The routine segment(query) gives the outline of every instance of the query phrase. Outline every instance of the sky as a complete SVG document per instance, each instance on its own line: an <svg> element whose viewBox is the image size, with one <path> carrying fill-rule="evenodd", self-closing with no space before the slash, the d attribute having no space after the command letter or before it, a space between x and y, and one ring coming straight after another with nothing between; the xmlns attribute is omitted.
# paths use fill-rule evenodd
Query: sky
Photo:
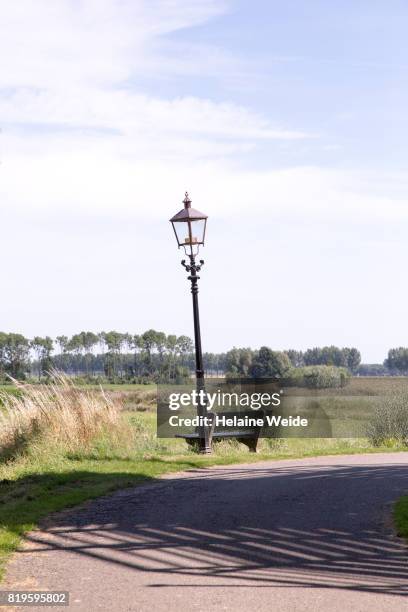
<svg viewBox="0 0 408 612"><path fill-rule="evenodd" d="M403 0L264 0L2 0L0 50L0 197L2 217L2 298L0 302L0 329L32 336L108 330L138 333L150 328L193 336L190 288L168 219L180 209L187 189L195 207L209 215L199 291L204 351L224 351L234 346L270 346L276 350L331 345L359 347L364 362L382 362L389 348L408 345L407 311L408 213L407 141L408 137L408 4Z"/></svg>

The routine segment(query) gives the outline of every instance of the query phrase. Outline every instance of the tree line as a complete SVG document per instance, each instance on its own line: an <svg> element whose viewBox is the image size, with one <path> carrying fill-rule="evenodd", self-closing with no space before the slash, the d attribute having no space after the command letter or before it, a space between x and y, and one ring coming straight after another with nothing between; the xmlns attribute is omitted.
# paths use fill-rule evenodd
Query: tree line
<svg viewBox="0 0 408 612"><path fill-rule="evenodd" d="M123 333L116 331L94 333L87 330L70 336L61 335L54 338L38 336L30 339L21 334L0 332L0 376L4 379L8 375L18 379L30 377L45 378L52 369L60 370L70 375L91 378L102 377L113 382L118 381L141 382L183 379L195 371L194 344L189 336L169 334L151 329L139 334ZM267 346L256 350L249 348L234 348L224 353L203 353L206 373L213 376L231 375L260 377L267 376L284 376L292 369L314 366L332 366L346 369L352 374L358 373L361 360L360 352L355 348L339 348L335 346L309 348L304 352L291 349L284 351L274 351ZM408 373L408 348L406 352L404 366ZM396 355L392 354L394 371L396 369Z"/></svg>
<svg viewBox="0 0 408 612"><path fill-rule="evenodd" d="M63 335L58 336L54 339L48 336L29 339L21 334L0 332L0 374L3 378L7 375L20 379L35 375L40 379L47 376L52 369L57 369L71 375L92 377L101 376L111 379L132 380L150 379L154 377L173 378L188 373L194 346L190 338L186 336L169 335L152 329L140 334L121 333L116 331L95 333L83 331L70 337Z"/></svg>
<svg viewBox="0 0 408 612"><path fill-rule="evenodd" d="M404 347L400 347L398 348L393 348L388 351L388 355L384 362L384 366L391 374L408 375L408 348Z"/></svg>
<svg viewBox="0 0 408 612"><path fill-rule="evenodd" d="M357 373L361 360L361 355L357 348L339 348L335 346L309 348L304 352L291 349L284 351L273 351L267 347L262 347L256 351L249 348L234 348L226 354L226 371L239 375L260 377L277 375L282 376L286 375L291 368L301 368L311 366L333 366L347 369L352 374Z"/></svg>

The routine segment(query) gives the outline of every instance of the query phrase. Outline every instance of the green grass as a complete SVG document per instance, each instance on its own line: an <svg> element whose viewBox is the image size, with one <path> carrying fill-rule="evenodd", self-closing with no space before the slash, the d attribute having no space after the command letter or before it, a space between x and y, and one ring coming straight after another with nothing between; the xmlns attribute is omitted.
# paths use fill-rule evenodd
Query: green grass
<svg viewBox="0 0 408 612"><path fill-rule="evenodd" d="M407 495L400 498L396 503L394 507L394 521L395 525L398 535L403 537L408 538L408 495Z"/></svg>
<svg viewBox="0 0 408 612"><path fill-rule="evenodd" d="M128 412L123 414L128 434L126 440L113 438L107 434L99 437L88 449L70 454L65 448L37 442L14 461L0 465L0 575L2 575L7 558L19 546L22 536L28 531L36 528L41 520L49 514L121 488L134 486L141 483L152 482L162 474L186 470L191 468L275 459L368 452L381 452L390 448L372 448L366 440L322 440L314 439L260 440L260 453L250 454L246 448L237 442L231 441L216 443L213 456L200 456L191 452L182 440L158 440L155 436L155 412ZM393 450L404 450L398 446Z"/></svg>

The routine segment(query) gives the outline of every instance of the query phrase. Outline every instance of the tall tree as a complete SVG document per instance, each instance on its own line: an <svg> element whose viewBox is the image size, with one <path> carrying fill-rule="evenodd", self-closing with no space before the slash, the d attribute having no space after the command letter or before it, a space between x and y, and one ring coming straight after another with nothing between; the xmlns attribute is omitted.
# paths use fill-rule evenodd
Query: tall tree
<svg viewBox="0 0 408 612"><path fill-rule="evenodd" d="M5 332L0 332L0 373L3 377L5 371L6 365L6 354L5 352L7 344L7 340L8 334L4 333Z"/></svg>
<svg viewBox="0 0 408 612"><path fill-rule="evenodd" d="M267 347L261 347L254 359L249 372L252 377L260 378L267 377L283 377L288 374L291 368L291 363L286 353L282 352L274 351Z"/></svg>
<svg viewBox="0 0 408 612"><path fill-rule="evenodd" d="M388 351L388 358L384 361L384 365L393 373L406 374L408 373L408 348L403 347L393 348Z"/></svg>
<svg viewBox="0 0 408 612"><path fill-rule="evenodd" d="M41 376L48 374L51 370L53 365L51 354L53 350L53 341L50 336L43 337L36 336L30 343L31 348L33 348L37 356L38 364L38 377L40 381Z"/></svg>
<svg viewBox="0 0 408 612"><path fill-rule="evenodd" d="M169 377L170 379L174 378L176 364L177 346L177 336L171 334L166 337L166 347L168 354L168 365Z"/></svg>
<svg viewBox="0 0 408 612"><path fill-rule="evenodd" d="M285 351L289 358L293 367L301 367L305 365L304 356L302 352L303 351L292 350L294 349L290 349Z"/></svg>
<svg viewBox="0 0 408 612"><path fill-rule="evenodd" d="M30 343L30 349L31 347L34 351L37 357L38 369L38 380L40 380L42 371L41 361L43 349L43 343L44 339L38 336L36 336Z"/></svg>
<svg viewBox="0 0 408 612"><path fill-rule="evenodd" d="M56 343L59 348L59 355L55 359L57 364L57 368L65 372L68 372L70 367L70 357L68 351L68 347L69 341L68 337L64 335L56 336Z"/></svg>
<svg viewBox="0 0 408 612"><path fill-rule="evenodd" d="M56 337L56 343L58 344L59 348L61 354L63 354L67 351L68 343L68 337L64 335L61 335Z"/></svg>
<svg viewBox="0 0 408 612"><path fill-rule="evenodd" d="M108 376L115 376L118 372L118 368L120 361L121 352L124 341L124 334L115 331L105 332L105 342L108 349L108 353L105 358L105 362L108 373Z"/></svg>
<svg viewBox="0 0 408 612"><path fill-rule="evenodd" d="M194 345L191 339L188 336L182 335L177 338L177 349L181 359L181 365L186 366L187 357L192 354L194 349Z"/></svg>
<svg viewBox="0 0 408 612"><path fill-rule="evenodd" d="M20 334L12 333L7 334L6 343L4 349L5 366L7 371L15 378L24 378L28 369L30 344L29 340Z"/></svg>
<svg viewBox="0 0 408 612"><path fill-rule="evenodd" d="M83 347L82 337L81 334L74 334L70 339L67 345L67 351L74 356L73 362L75 374L78 374L80 367L80 357L82 353Z"/></svg>
<svg viewBox="0 0 408 612"><path fill-rule="evenodd" d="M234 347L234 348L227 352L225 357L226 361L226 366L227 372L241 376L247 376L251 367L253 361L254 353L250 348L238 348Z"/></svg>
<svg viewBox="0 0 408 612"><path fill-rule="evenodd" d="M357 371L359 366L361 362L361 355L357 348L347 348L343 349L345 355L346 365L351 372L354 373Z"/></svg>
<svg viewBox="0 0 408 612"><path fill-rule="evenodd" d="M155 330L151 329L144 332L141 336L146 357L145 360L148 373L152 373L152 353L156 344L157 334Z"/></svg>
<svg viewBox="0 0 408 612"><path fill-rule="evenodd" d="M137 376L139 373L139 366L138 359L140 352L143 347L143 342L141 336L138 334L134 334L136 335L131 336L131 340L130 347L133 352L133 368L134 376Z"/></svg>
<svg viewBox="0 0 408 612"><path fill-rule="evenodd" d="M93 354L92 352L97 343L98 343L99 339L98 335L92 332L86 332L82 331L80 335L81 337L84 356L86 371L87 375L91 366L92 370L92 374L94 374L93 367Z"/></svg>

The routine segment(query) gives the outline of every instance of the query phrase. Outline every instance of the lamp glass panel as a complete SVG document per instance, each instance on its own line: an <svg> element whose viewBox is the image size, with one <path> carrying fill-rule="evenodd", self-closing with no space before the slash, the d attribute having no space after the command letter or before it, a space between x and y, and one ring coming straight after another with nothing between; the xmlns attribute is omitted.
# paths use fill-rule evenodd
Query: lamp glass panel
<svg viewBox="0 0 408 612"><path fill-rule="evenodd" d="M196 244L202 244L204 240L205 222L204 218L199 220L192 220L188 223L182 225L186 225L183 240L183 244L193 245ZM190 238L190 232L191 234L191 241Z"/></svg>
<svg viewBox="0 0 408 612"><path fill-rule="evenodd" d="M179 246L185 243L185 237L188 236L188 223L186 222L174 222L173 225L177 238L177 239Z"/></svg>
<svg viewBox="0 0 408 612"><path fill-rule="evenodd" d="M205 227L206 219L200 219L198 220L192 220L177 222L173 222L173 226L176 234L179 246L188 245L203 244L204 239Z"/></svg>

